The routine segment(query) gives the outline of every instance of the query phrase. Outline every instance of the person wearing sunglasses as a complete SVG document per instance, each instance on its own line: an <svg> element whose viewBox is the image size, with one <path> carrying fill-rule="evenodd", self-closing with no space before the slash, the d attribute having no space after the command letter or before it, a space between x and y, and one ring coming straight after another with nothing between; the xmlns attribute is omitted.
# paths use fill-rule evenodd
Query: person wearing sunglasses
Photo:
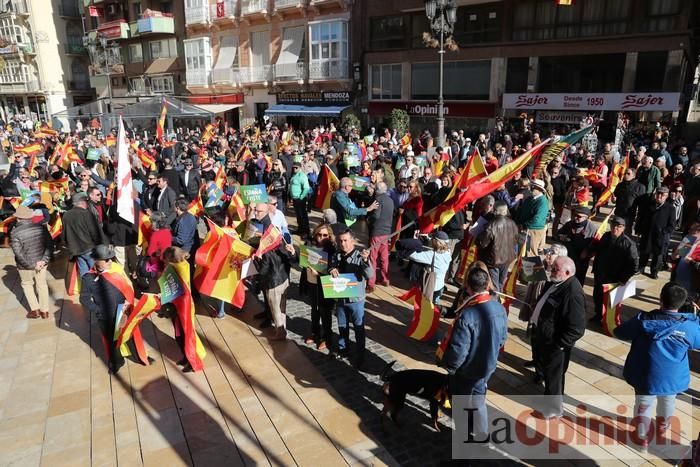
<svg viewBox="0 0 700 467"><path fill-rule="evenodd" d="M140 195L141 206L144 211L148 210L153 211L157 211L157 203L160 192L157 181L157 174L154 172L150 172L146 178L146 183L143 187L142 192Z"/></svg>
<svg viewBox="0 0 700 467"><path fill-rule="evenodd" d="M311 325L310 334L305 337L305 343L308 345L315 344L318 350L324 350L332 346L333 339L332 324L332 313L334 306L334 300L324 298L323 292L319 278L321 274L315 269L311 267L307 267L303 273L308 284L311 301ZM329 224L322 223L315 228L312 233L310 242L312 247L322 250L330 259L335 253L335 237Z"/></svg>

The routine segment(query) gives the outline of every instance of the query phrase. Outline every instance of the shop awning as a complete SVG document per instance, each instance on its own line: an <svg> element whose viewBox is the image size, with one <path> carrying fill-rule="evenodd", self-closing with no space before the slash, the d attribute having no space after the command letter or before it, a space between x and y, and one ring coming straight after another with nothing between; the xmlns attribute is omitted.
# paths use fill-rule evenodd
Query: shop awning
<svg viewBox="0 0 700 467"><path fill-rule="evenodd" d="M264 112L268 115L280 115L303 116L326 116L333 117L340 116L341 113L351 106L312 106L296 105L278 104L270 107Z"/></svg>
<svg viewBox="0 0 700 467"><path fill-rule="evenodd" d="M243 104L196 104L196 106L208 112L215 114L219 114L233 109L238 108L243 106Z"/></svg>

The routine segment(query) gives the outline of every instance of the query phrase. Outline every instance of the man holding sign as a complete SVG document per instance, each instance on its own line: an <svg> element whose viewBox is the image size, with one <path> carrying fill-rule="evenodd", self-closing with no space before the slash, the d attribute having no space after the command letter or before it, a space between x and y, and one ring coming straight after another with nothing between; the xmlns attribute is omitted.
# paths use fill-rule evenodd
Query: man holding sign
<svg viewBox="0 0 700 467"><path fill-rule="evenodd" d="M351 298L338 298L336 302L336 312L339 332L338 349L337 356L342 357L348 356L349 322L352 321L357 348L357 353L355 363L357 368L361 367L364 362L365 339L364 318L365 296L365 281L373 276L373 269L369 261L369 250L361 251L355 247L355 238L351 230L347 230L338 237L338 251L331 257L329 273L334 279L343 274L353 274L358 282L359 296Z"/></svg>

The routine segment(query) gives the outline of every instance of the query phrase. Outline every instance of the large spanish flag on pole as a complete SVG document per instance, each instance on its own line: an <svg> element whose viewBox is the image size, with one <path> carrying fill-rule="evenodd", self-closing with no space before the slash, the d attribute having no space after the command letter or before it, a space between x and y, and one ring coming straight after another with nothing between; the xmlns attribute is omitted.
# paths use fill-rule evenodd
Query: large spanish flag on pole
<svg viewBox="0 0 700 467"><path fill-rule="evenodd" d="M438 328L439 322L439 312L430 299L424 296L419 288L414 287L403 295L398 297L401 300L408 302L413 301L414 309L414 313L412 321L407 331L407 335L414 339L422 341L427 341L434 335Z"/></svg>
<svg viewBox="0 0 700 467"><path fill-rule="evenodd" d="M328 166L329 165L324 164L322 171L314 205L318 209L326 209L330 208L330 204L332 193L339 188L339 180L337 177Z"/></svg>
<svg viewBox="0 0 700 467"><path fill-rule="evenodd" d="M203 243L197 251L195 258L196 266L194 281L198 291L205 295L222 300L239 308L243 306L245 299L245 289L241 281L242 275L241 271L243 262L250 258L256 250L240 240L232 230L220 227L207 218L209 231Z"/></svg>
<svg viewBox="0 0 700 467"><path fill-rule="evenodd" d="M167 104L164 96L162 99L162 105L160 114L156 130L156 136L158 141L162 144L164 141L164 128L167 115Z"/></svg>
<svg viewBox="0 0 700 467"><path fill-rule="evenodd" d="M546 169L547 165L566 149L580 141L584 137L595 128L591 125L573 132L555 141L542 153L537 162L533 175L534 178L540 178L538 176L541 171Z"/></svg>
<svg viewBox="0 0 700 467"><path fill-rule="evenodd" d="M478 151L473 151L466 164L459 174L459 175L446 199L447 200L455 196L456 193L460 190L466 189L469 185L481 179L487 175L486 169L482 159Z"/></svg>

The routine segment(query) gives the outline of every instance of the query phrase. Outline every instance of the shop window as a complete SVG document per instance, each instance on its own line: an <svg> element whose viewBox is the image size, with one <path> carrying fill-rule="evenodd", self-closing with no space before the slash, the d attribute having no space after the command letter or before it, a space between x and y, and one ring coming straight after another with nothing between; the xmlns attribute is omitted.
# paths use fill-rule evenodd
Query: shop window
<svg viewBox="0 0 700 467"><path fill-rule="evenodd" d="M461 61L459 62L445 62L444 67L444 80L443 95L445 100L488 100L490 88L491 61ZM417 100L437 100L439 92L439 63L413 63L411 73L411 98Z"/></svg>
<svg viewBox="0 0 700 467"><path fill-rule="evenodd" d="M371 99L394 100L401 99L401 64L384 64L380 65L371 65Z"/></svg>
<svg viewBox="0 0 700 467"><path fill-rule="evenodd" d="M611 54L607 55L567 56L539 57L538 92L562 92L575 93L598 92L621 92L626 54Z"/></svg>
<svg viewBox="0 0 700 467"><path fill-rule="evenodd" d="M370 48L373 50L397 49L406 47L406 20L404 16L385 16L385 17L370 18Z"/></svg>
<svg viewBox="0 0 700 467"><path fill-rule="evenodd" d="M635 91L641 92L658 91L662 90L668 55L668 51L660 51L656 52L642 52L638 53L635 82Z"/></svg>

